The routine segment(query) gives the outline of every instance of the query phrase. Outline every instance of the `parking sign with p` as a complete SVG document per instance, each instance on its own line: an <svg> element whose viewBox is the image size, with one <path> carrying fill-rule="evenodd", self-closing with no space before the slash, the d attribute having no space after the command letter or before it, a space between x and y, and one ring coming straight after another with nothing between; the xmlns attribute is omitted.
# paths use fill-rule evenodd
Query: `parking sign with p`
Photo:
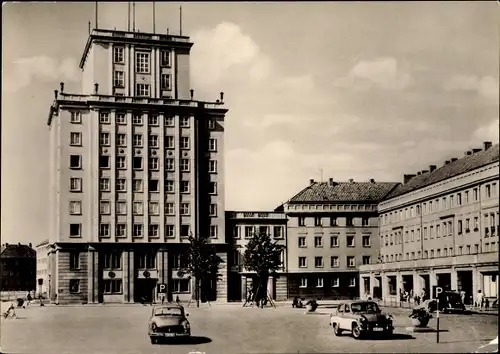
<svg viewBox="0 0 500 354"><path fill-rule="evenodd" d="M438 299L440 294L443 292L443 288L438 286L434 286L433 289L433 297L434 299Z"/></svg>
<svg viewBox="0 0 500 354"><path fill-rule="evenodd" d="M157 293L160 294L166 294L167 292L167 284L161 283L159 284L157 284Z"/></svg>

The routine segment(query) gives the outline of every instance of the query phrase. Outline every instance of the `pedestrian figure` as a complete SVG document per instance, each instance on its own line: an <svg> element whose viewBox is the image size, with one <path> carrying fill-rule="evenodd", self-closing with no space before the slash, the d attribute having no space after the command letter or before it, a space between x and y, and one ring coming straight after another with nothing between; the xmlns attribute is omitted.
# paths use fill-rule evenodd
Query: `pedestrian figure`
<svg viewBox="0 0 500 354"><path fill-rule="evenodd" d="M460 295L462 303L465 304L466 293L463 289L460 291Z"/></svg>
<svg viewBox="0 0 500 354"><path fill-rule="evenodd" d="M31 292L28 292L26 297L27 299L26 306L24 307L29 307L30 304L32 300Z"/></svg>
<svg viewBox="0 0 500 354"><path fill-rule="evenodd" d="M479 289L477 293L475 304L476 309L477 308L481 308L483 307L484 297L484 293Z"/></svg>
<svg viewBox="0 0 500 354"><path fill-rule="evenodd" d="M16 304L14 303L16 302L11 302L6 312L3 314L4 318L8 318L10 315L10 317L18 319L18 317L15 311Z"/></svg>

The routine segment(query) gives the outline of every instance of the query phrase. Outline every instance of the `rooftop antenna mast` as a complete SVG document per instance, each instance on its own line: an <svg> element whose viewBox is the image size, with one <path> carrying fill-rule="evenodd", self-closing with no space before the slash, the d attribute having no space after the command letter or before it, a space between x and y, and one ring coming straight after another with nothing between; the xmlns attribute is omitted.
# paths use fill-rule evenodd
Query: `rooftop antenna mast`
<svg viewBox="0 0 500 354"><path fill-rule="evenodd" d="M132 12L133 22L133 32L135 32L135 0L132 4L133 8L133 14Z"/></svg>
<svg viewBox="0 0 500 354"><path fill-rule="evenodd" d="M179 9L180 25L180 36L182 36L182 7L181 5Z"/></svg>
<svg viewBox="0 0 500 354"><path fill-rule="evenodd" d="M127 2L128 7L127 16L127 31L130 32L130 12L131 10L130 1Z"/></svg>
<svg viewBox="0 0 500 354"><path fill-rule="evenodd" d="M153 20L152 18L153 22L153 35L155 32L155 1L153 1L153 14L152 12Z"/></svg>
<svg viewBox="0 0 500 354"><path fill-rule="evenodd" d="M96 1L95 4L95 29L98 29L98 1Z"/></svg>

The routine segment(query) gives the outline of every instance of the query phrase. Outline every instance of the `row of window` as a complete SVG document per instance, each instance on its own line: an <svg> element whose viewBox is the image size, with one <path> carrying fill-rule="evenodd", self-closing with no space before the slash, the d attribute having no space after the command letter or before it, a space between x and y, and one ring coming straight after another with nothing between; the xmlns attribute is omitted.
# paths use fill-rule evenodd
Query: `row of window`
<svg viewBox="0 0 500 354"><path fill-rule="evenodd" d="M82 200L71 200L69 203L69 215L82 215ZM107 200L100 200L100 215L111 215L111 201ZM126 201L116 201L116 215L127 215L127 205ZM144 203L140 201L134 201L132 211L133 215L144 215ZM149 215L160 215L160 209L159 202L154 202L150 201L148 204L148 211ZM167 202L165 205L165 215L175 215L175 204L171 202ZM190 204L186 202L180 204L180 215L190 215ZM209 204L209 216L217 217L218 213L218 209L217 204Z"/></svg>
<svg viewBox="0 0 500 354"><path fill-rule="evenodd" d="M401 210L383 214L380 217L383 224L387 224L400 221L418 216L423 215L448 209L479 201L479 186L469 191L469 190L451 195L442 197L431 201L425 202L420 205L412 206ZM493 182L484 186L484 197L488 199L497 197L497 184ZM472 196L469 196L470 192L472 192Z"/></svg>
<svg viewBox="0 0 500 354"><path fill-rule="evenodd" d="M118 295L123 293L123 284L122 279L104 279L103 282L103 293L107 295L112 294L118 294ZM190 293L190 283L189 279L172 279L172 293ZM70 279L69 284L69 292L72 294L76 294L80 293L80 279Z"/></svg>
<svg viewBox="0 0 500 354"><path fill-rule="evenodd" d="M383 256L381 260L387 262L395 262L405 260L412 260L434 258L445 257L449 257L454 256L453 247L444 247L433 250L425 250L423 253L423 257L420 256L422 255L421 251L413 252L406 252L403 259L403 254L399 253L391 255L387 255ZM457 250L456 255L461 255L478 254L480 250L479 244L475 244L473 250L471 245L462 246L462 245L456 247ZM496 242L487 243L484 244L483 252L493 252L497 251L498 243Z"/></svg>
<svg viewBox="0 0 500 354"><path fill-rule="evenodd" d="M136 269L156 269L156 261L157 253L154 251L149 251L147 252L137 252L135 255L136 263L135 265ZM122 252L118 251L113 251L102 254L102 265L104 270L122 270ZM172 268L176 269L184 267L187 265L187 257L185 253L174 253L172 256ZM73 251L70 254L70 270L80 270L80 262L81 252Z"/></svg>
<svg viewBox="0 0 500 354"><path fill-rule="evenodd" d="M343 218L335 217L331 217L325 218L320 216L315 216L317 217L313 217L314 221L314 227L321 227L325 226L334 227L339 226L338 220ZM298 219L298 226L307 226L307 217L301 216ZM346 217L345 220L345 225L349 227L354 226L353 217ZM368 217L362 217L362 226L369 226L370 222ZM327 218L328 222L324 222Z"/></svg>
<svg viewBox="0 0 500 354"><path fill-rule="evenodd" d="M151 52L145 51L135 51L135 67L137 73L149 73L150 67L150 60ZM125 47L119 46L113 46L113 62L116 64L125 64ZM171 52L168 50L160 50L160 67L171 67Z"/></svg>
<svg viewBox="0 0 500 354"><path fill-rule="evenodd" d="M70 191L76 193L82 192L82 178L78 177L70 177ZM100 191L105 192L111 192L111 182L110 178L100 178ZM140 193L143 192L143 179L132 179L132 191ZM175 181L171 180L165 180L164 189L165 193L175 193ZM148 181L148 191L153 192L159 192L159 180L152 179ZM124 192L127 190L127 179L117 179L116 183L117 183L116 187L117 191ZM190 185L189 181L179 181L179 189L181 193L189 193L190 189ZM208 182L208 193L213 195L217 194L217 182Z"/></svg>
<svg viewBox="0 0 500 354"><path fill-rule="evenodd" d="M381 245L386 246L412 242L416 241L420 241L421 235L421 228L415 228L417 229L407 230L403 233L402 229L389 234L381 235ZM451 236L453 235L453 220L449 220L427 227L423 227L423 236L424 240L442 237ZM464 220L457 220L457 235L466 234L479 231L479 216L475 216L472 218L467 218ZM484 213L484 224L492 226L485 226L485 237L494 236L499 226L495 227L496 222L500 222L498 215L495 218L495 213Z"/></svg>
<svg viewBox="0 0 500 354"><path fill-rule="evenodd" d="M324 268L324 260L322 256L314 256L314 268ZM340 267L340 256L330 256L330 267L335 268ZM356 268L356 256L346 256L346 261L347 267L352 268ZM298 257L298 264L299 268L307 268L308 266L307 257ZM362 260L363 264L371 264L371 256L362 256Z"/></svg>
<svg viewBox="0 0 500 354"><path fill-rule="evenodd" d="M256 232L263 233L269 235L270 233L270 226L244 226L244 238L251 238ZM284 238L284 226L273 226L273 238ZM237 239L241 238L241 226L234 226L233 231L233 237Z"/></svg>
<svg viewBox="0 0 500 354"><path fill-rule="evenodd" d="M321 277L316 277L314 280L314 287L319 288L323 288L324 286L324 279ZM299 288L307 288L308 286L308 277L304 276L300 278ZM339 277L335 277L331 278L331 287L340 287L340 281ZM355 287L356 285L356 276L352 276L348 278L348 287Z"/></svg>
<svg viewBox="0 0 500 354"><path fill-rule="evenodd" d="M70 237L75 238L82 237L82 224L78 223L71 223L69 226ZM111 237L111 225L108 223L101 223L99 226L99 237L104 238ZM142 224L134 223L132 229L132 237L136 238L140 238L144 237L144 225ZM127 237L127 224L123 223L117 223L115 230L115 237ZM158 224L150 224L148 227L148 236L155 238L160 237L159 226ZM166 224L165 227L164 237L172 238L175 237L175 226L170 224ZM180 225L180 237L188 237L191 233L190 225ZM209 237L213 238L217 238L218 233L218 229L217 225L209 225Z"/></svg>
<svg viewBox="0 0 500 354"><path fill-rule="evenodd" d="M362 235L362 246L366 248L371 247L371 239L370 235ZM314 248L323 248L323 236L314 236ZM347 247L355 247L355 235L346 235L346 243ZM335 248L339 247L339 236L330 236L330 248ZM299 236L298 239L298 247L303 248L307 248L307 240L305 236Z"/></svg>

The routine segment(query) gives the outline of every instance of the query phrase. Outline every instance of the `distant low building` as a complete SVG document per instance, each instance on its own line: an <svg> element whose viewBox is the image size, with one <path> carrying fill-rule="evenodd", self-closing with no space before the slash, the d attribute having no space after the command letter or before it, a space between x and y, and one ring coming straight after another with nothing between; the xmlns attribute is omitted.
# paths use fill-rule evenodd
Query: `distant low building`
<svg viewBox="0 0 500 354"><path fill-rule="evenodd" d="M0 283L0 291L31 291L36 289L36 253L31 244L27 245L17 244L10 244L6 243L1 246L0 253L0 272L1 276Z"/></svg>
<svg viewBox="0 0 500 354"><path fill-rule="evenodd" d="M36 293L42 295L48 295L50 287L49 266L49 252L51 248L48 238L36 246Z"/></svg>

